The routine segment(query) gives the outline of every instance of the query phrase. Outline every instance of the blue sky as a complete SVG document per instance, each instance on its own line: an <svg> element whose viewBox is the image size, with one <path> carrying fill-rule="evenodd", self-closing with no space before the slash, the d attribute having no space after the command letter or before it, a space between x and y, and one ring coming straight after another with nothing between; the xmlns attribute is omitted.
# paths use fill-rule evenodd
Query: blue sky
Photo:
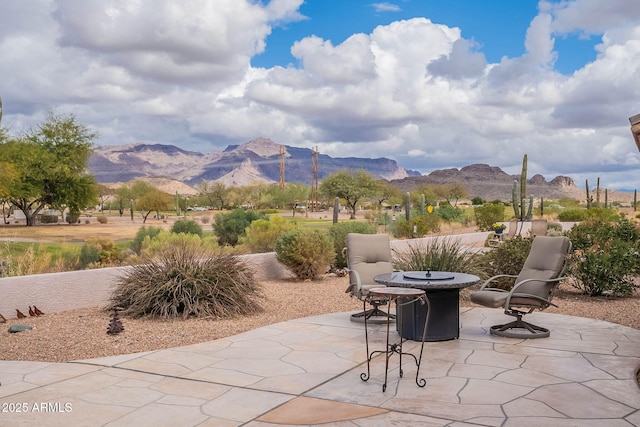
<svg viewBox="0 0 640 427"><path fill-rule="evenodd" d="M470 0L408 0L393 2L374 2L370 0L306 0L298 11L307 19L275 25L267 39L265 52L252 58L252 65L262 67L297 65L296 59L289 52L294 42L310 35L317 35L338 45L355 33L370 33L377 25L386 25L394 21L426 16L433 22L461 28L463 37L475 40L479 51L483 52L489 62L500 62L503 56L512 57L522 56L525 49L523 42L529 23L538 14L537 2L530 0L492 0L488 1ZM556 39L555 44L559 54L554 68L568 75L596 58L595 44L599 43L599 37L574 33Z"/></svg>
<svg viewBox="0 0 640 427"><path fill-rule="evenodd" d="M108 146L144 143L170 144L188 150L211 154L262 137L284 145L307 148L318 147L320 152L334 157L384 157L396 160L401 167L427 174L434 170L484 163L518 174L523 154L528 154L530 175L540 174L549 180L560 174L573 178L577 185L600 178L602 187L617 189L640 188L640 155L630 133L628 118L640 112L640 10L637 0L392 0L385 2L358 0L169 0L142 1L31 0L27 2L0 1L0 93L4 106L2 126L16 134L41 122L49 111L71 114L100 134L95 144Z"/></svg>

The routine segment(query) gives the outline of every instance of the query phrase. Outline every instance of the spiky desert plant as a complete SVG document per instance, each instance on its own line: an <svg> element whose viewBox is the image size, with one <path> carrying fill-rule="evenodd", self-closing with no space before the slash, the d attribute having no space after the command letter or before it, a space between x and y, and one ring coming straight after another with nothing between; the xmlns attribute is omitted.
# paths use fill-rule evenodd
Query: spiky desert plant
<svg viewBox="0 0 640 427"><path fill-rule="evenodd" d="M263 295L250 270L237 256L216 253L193 240L185 238L171 244L151 258L143 256L142 263L131 267L117 282L116 288L111 298L111 308L122 307L122 314L137 317L147 316L164 318L187 317L192 316L205 318L209 317L222 318L251 314L261 311L260 301Z"/></svg>
<svg viewBox="0 0 640 427"><path fill-rule="evenodd" d="M460 239L451 237L441 237L430 239L428 243L414 244L410 245L407 251L393 251L394 257L394 267L399 270L410 271L424 271L429 270L438 271L461 272L470 272L472 267L471 260L471 253L462 248Z"/></svg>

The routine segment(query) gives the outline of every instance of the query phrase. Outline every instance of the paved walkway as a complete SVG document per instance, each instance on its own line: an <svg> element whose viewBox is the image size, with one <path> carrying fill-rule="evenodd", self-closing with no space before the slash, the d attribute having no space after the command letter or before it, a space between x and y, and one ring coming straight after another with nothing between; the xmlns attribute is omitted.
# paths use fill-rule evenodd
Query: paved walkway
<svg viewBox="0 0 640 427"><path fill-rule="evenodd" d="M640 330L594 320L539 312L527 316L531 321L551 328L551 338L532 340L509 339L488 335L488 326L508 319L499 309L465 308L461 309L461 339L426 344L420 376L426 379L426 387L420 389L415 382L415 364L410 357L403 358L404 378L398 378L397 354L390 359L389 384L385 393L381 391L385 356L374 357L370 380L364 383L359 375L367 370L363 324L350 322L348 313L323 315L271 325L227 338L185 347L68 363L49 363L0 361L0 426L239 426L309 425L372 426L400 425L405 426L640 426L640 391L634 376L640 365ZM373 325L370 336L374 346L384 345L383 325ZM411 341L404 348L417 350L419 344Z"/></svg>

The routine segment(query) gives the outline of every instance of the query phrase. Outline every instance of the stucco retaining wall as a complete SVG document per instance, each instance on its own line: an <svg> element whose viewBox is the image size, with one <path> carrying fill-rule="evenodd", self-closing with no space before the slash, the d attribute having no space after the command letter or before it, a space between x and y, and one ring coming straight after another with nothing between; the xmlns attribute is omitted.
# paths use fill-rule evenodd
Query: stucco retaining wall
<svg viewBox="0 0 640 427"><path fill-rule="evenodd" d="M28 306L36 305L39 309L46 313L51 313L86 307L106 306L115 286L116 280L128 267L115 267L58 273L53 273L14 277L0 278L0 313L8 319L16 318L16 309L20 310L23 314L28 315ZM257 280L275 280L293 277L291 273L276 261L275 253L241 255L253 270Z"/></svg>

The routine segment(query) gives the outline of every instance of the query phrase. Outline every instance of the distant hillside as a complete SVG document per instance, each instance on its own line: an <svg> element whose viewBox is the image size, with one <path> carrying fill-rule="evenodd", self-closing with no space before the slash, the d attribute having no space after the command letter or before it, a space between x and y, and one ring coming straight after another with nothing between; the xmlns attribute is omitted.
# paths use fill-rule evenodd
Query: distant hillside
<svg viewBox="0 0 640 427"><path fill-rule="evenodd" d="M203 181L221 182L228 186L244 186L257 182L278 183L280 175L280 150L282 146L268 139L260 138L244 144L228 146L224 151L214 151L206 154L184 150L172 145L148 144L143 143L121 146L96 147L89 163L89 167L99 183L120 183L142 178L170 193L177 191L186 194L193 194L196 190L192 187ZM334 158L320 153L318 163L319 180L342 169L363 169L380 179L385 179L403 192L412 191L423 185L459 182L467 188L470 197L479 196L486 200L510 200L513 183L520 176L508 174L498 167L482 164L474 164L458 169L454 168L434 171L427 175L404 169L393 160L384 158L373 159L363 158ZM527 194L555 199L565 197L584 200L586 191L575 186L573 178L559 175L548 182L542 175L534 175L528 181ZM285 146L285 181L312 184L312 153L310 149ZM608 194L610 201L631 202L634 194L610 190Z"/></svg>
<svg viewBox="0 0 640 427"><path fill-rule="evenodd" d="M89 168L99 183L127 182L137 178L168 177L192 185L205 181L218 181L230 186L248 185L254 182L278 182L280 177L280 145L268 139L259 138L244 144L230 146L222 152L215 151L207 154L183 150L172 145L148 144L143 143L121 146L96 147L89 161ZM318 173L319 179L345 168L365 170L378 178L390 180L403 178L420 173L408 171L398 165L394 160L383 158L374 159L362 158L335 158L319 153L318 160ZM308 149L285 146L285 178L287 182L298 182L312 184L312 151Z"/></svg>
<svg viewBox="0 0 640 427"><path fill-rule="evenodd" d="M478 196L486 200L511 200L514 180L519 180L519 175L509 175L500 168L482 164L474 164L458 169L454 168L434 171L427 175L409 177L389 181L392 185L404 192L414 190L423 185L428 184L460 183L464 185L471 197ZM558 176L547 182L543 175L536 174L527 181L527 191L529 195L554 199L565 197L581 200L586 198L585 190L577 187L572 178L564 176ZM631 202L634 194L614 190L608 190L609 201ZM601 201L604 200L604 189L601 189Z"/></svg>

